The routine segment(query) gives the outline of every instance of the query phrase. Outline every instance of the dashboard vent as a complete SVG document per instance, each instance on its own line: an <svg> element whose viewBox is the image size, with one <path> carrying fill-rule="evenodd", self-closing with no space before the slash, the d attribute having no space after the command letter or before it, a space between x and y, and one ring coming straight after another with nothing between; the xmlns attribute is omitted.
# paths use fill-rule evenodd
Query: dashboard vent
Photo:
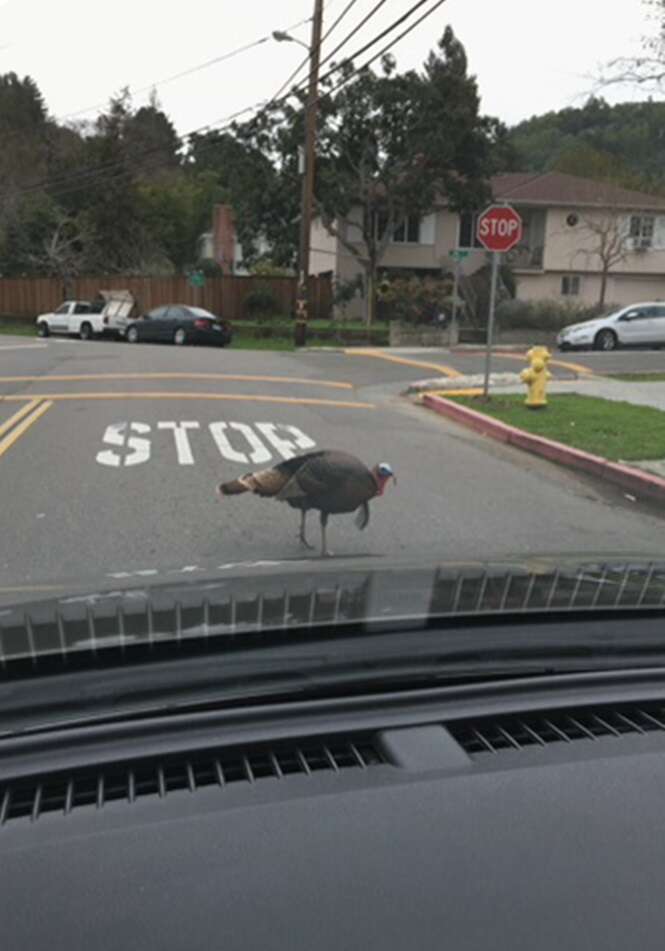
<svg viewBox="0 0 665 951"><path fill-rule="evenodd" d="M665 706L649 704L623 706L579 708L481 719L447 724L447 728L467 753L472 756L499 753L506 750L522 750L534 747L545 747L553 743L570 743L580 740L594 740L607 737L620 737L626 734L645 734L655 731L665 731Z"/></svg>
<svg viewBox="0 0 665 951"><path fill-rule="evenodd" d="M308 776L321 771L336 772L349 769L363 769L386 762L378 748L369 740L342 738L323 741L304 740L299 743L269 747L254 747L248 750L215 750L196 753L190 756L175 756L157 760L142 760L64 773L55 773L0 785L0 825L26 816L34 821L47 812L58 812L66 815L78 808L86 806L101 808L111 801L123 801L129 804L146 797L165 798L177 791L196 792L207 787L223 787L235 783L254 783L267 778L278 779L295 774Z"/></svg>

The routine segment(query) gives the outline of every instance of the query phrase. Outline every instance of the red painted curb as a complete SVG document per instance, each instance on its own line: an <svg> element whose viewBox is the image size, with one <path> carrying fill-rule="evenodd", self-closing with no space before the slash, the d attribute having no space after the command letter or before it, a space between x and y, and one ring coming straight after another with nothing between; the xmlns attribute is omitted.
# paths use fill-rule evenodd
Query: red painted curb
<svg viewBox="0 0 665 951"><path fill-rule="evenodd" d="M661 502L665 502L665 479L622 464L610 462L606 459L511 426L477 411L438 396L427 394L422 398L425 405L439 414L462 424L482 434L541 456L557 463L581 470L639 495L644 495Z"/></svg>

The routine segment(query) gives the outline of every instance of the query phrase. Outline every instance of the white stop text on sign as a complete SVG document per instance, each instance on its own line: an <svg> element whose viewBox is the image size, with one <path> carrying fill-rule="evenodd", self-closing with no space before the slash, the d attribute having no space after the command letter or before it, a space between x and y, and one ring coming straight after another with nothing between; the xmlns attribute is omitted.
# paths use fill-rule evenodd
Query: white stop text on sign
<svg viewBox="0 0 665 951"><path fill-rule="evenodd" d="M485 218L480 222L479 229L481 237L486 238L496 237L509 238L514 236L520 228L520 222L512 218Z"/></svg>
<svg viewBox="0 0 665 951"><path fill-rule="evenodd" d="M150 461L153 449L159 439L160 455L165 451L173 453L173 460L183 467L195 465L197 447L203 439L210 439L224 460L249 465L257 465L270 462L274 456L287 460L304 451L314 448L317 443L297 427L286 423L258 422L251 424L232 421L216 421L203 426L197 421L175 421L167 420L152 425L139 421L123 421L109 424L101 438L105 448L96 453L97 464L112 468L136 467Z"/></svg>

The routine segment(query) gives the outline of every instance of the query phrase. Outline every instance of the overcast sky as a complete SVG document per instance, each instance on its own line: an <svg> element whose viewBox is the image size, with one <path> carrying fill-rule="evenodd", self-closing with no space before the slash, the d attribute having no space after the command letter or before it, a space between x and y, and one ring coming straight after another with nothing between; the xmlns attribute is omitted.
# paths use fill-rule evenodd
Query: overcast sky
<svg viewBox="0 0 665 951"><path fill-rule="evenodd" d="M189 0L186 4L159 0L0 0L0 71L31 75L38 83L51 113L60 117L99 105L124 85L139 89L295 24L311 15L313 0ZM418 67L449 22L467 48L471 71L477 75L483 99L483 110L510 123L543 111L582 104L592 88L599 63L636 51L648 25L640 0L450 0L394 49L400 68ZM298 45L268 41L254 49L180 79L157 86L159 99L181 133L216 121L248 105L270 98L306 54ZM344 48L348 53L359 47L412 5L413 0L387 0L377 15ZM331 50L375 4L376 0L359 0L323 47ZM349 0L326 0L326 23L330 26ZM634 92L619 89L607 97L614 101L641 97ZM310 28L306 25L293 29L293 35L307 42ZM147 100L147 91L135 96L136 105ZM94 118L94 109L79 118Z"/></svg>

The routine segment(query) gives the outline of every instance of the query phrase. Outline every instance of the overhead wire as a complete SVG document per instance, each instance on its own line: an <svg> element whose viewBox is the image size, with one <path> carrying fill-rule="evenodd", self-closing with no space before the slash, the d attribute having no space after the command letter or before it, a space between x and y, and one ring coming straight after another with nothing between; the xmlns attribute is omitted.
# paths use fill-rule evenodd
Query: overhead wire
<svg viewBox="0 0 665 951"><path fill-rule="evenodd" d="M162 79L157 80L135 89L131 85L127 87L131 95L139 95L143 93L196 73L212 66L231 59L243 53L251 50L273 39L272 32L253 41ZM62 122L67 119L74 118L105 107L109 100L93 106L67 113L55 118L55 122ZM287 33L311 22L311 16L287 28Z"/></svg>
<svg viewBox="0 0 665 951"><path fill-rule="evenodd" d="M290 87L292 83L305 66L311 62L311 50L304 59L289 76L272 98L271 103L279 99L283 92ZM322 36L320 46L321 48L325 41L342 21L359 0L351 0L338 17Z"/></svg>
<svg viewBox="0 0 665 951"><path fill-rule="evenodd" d="M125 166L125 160L108 163L86 170L64 179L37 183L20 190L18 194L22 194L47 188L52 195L67 193L105 179L112 181L133 170ZM383 48L364 63L342 78L338 84L318 95L316 102L331 96L353 80L358 74L367 69L435 12L447 0L437 0L431 7ZM249 112L259 112L267 107L263 101L238 111L215 122L191 131L179 137L182 143L198 134L215 129L221 132L231 127L237 118ZM429 0L418 0L409 10L371 41L347 58L347 62L366 51L395 29ZM134 170L147 169L154 163L133 163ZM146 157L162 151L162 148L151 148L142 154ZM339 69L338 65L327 72L322 79L327 78ZM289 100L290 96L286 96L283 101ZM119 174L112 174L116 168ZM274 104L272 99L267 105ZM159 160L158 165L164 164Z"/></svg>

